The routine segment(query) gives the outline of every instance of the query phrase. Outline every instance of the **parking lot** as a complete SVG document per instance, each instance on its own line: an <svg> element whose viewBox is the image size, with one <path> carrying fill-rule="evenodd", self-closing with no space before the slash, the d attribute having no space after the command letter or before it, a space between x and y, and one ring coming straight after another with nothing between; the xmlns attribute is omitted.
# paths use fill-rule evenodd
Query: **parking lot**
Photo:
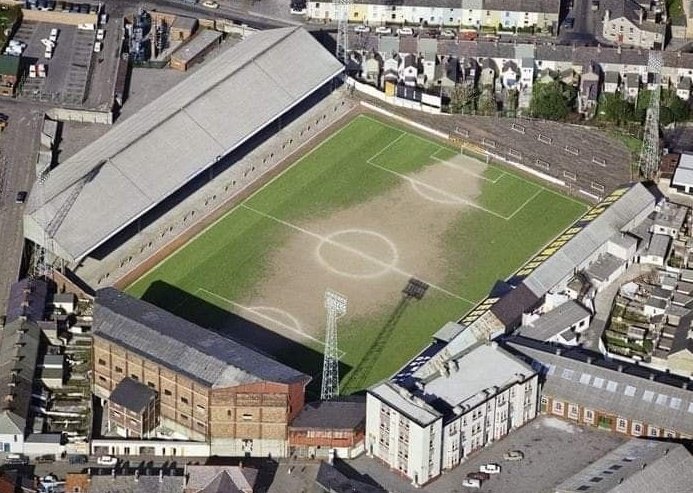
<svg viewBox="0 0 693 493"><path fill-rule="evenodd" d="M414 488L409 480L390 470L379 461L362 456L347 464L364 477L370 478L388 491L403 493L422 491L437 493L459 493L475 491L490 493L540 493L552 491L557 484L576 473L595 460L623 443L625 439L618 435L590 428L579 427L551 416L541 416L533 421L492 445L469 457L467 461L422 488ZM479 471L479 465L495 462L501 466L501 473L494 475L477 490L462 487L462 482L469 472ZM503 454L509 450L521 450L524 454L524 459L517 462L503 461Z"/></svg>

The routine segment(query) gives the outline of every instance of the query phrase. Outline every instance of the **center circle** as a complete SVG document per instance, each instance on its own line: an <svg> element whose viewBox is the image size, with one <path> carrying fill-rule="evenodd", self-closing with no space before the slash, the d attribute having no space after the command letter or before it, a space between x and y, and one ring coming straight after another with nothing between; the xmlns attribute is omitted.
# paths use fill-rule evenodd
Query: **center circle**
<svg viewBox="0 0 693 493"><path fill-rule="evenodd" d="M331 233L323 238L318 245L316 252L318 260L323 267L336 274L346 277L362 279L374 278L385 274L395 267L399 259L399 255L395 244L387 237L377 232L364 229L346 229Z"/></svg>

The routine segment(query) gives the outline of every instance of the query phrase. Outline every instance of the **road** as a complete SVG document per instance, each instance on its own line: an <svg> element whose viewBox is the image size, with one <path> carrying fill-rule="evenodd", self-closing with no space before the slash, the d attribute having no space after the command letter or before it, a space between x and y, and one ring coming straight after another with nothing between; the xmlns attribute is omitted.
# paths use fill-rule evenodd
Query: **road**
<svg viewBox="0 0 693 493"><path fill-rule="evenodd" d="M14 202L18 191L30 191L34 178L36 159L39 145L38 130L42 120L43 111L28 104L16 104L10 101L0 101L0 112L7 114L9 118L8 126L0 136L0 250L2 257L0 264L0 314L4 315L10 285L17 280L22 256L23 240L22 218L24 206Z"/></svg>
<svg viewBox="0 0 693 493"><path fill-rule="evenodd" d="M559 43L564 44L570 44L575 43L581 45L593 45L597 44L597 40L594 34L596 27L597 16L591 8L591 0L573 0L573 7L570 9L566 18L574 18L574 25L572 29L568 29L564 21L559 32Z"/></svg>

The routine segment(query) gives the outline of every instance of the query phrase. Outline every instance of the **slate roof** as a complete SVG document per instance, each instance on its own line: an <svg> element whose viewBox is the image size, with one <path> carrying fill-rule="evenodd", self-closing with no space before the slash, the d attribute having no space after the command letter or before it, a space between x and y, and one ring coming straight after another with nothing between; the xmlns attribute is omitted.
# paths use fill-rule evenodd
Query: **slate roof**
<svg viewBox="0 0 693 493"><path fill-rule="evenodd" d="M117 474L114 479L110 474L101 476L95 475L90 476L89 489L89 493L180 493L183 489L185 485L185 478L182 476L169 476L164 474L162 478L140 474L137 480L134 475L126 476Z"/></svg>
<svg viewBox="0 0 693 493"><path fill-rule="evenodd" d="M505 327L511 327L517 324L521 318L522 314L534 306L540 300L540 296L536 295L526 284L522 283L512 291L504 296L491 307L491 312L502 322Z"/></svg>
<svg viewBox="0 0 693 493"><path fill-rule="evenodd" d="M693 355L693 340L689 336L689 331L690 331L693 319L693 312L690 312L683 316L679 322L678 329L674 334L674 337L671 346L670 355L681 351L688 351Z"/></svg>
<svg viewBox="0 0 693 493"><path fill-rule="evenodd" d="M109 400L114 403L138 414L143 412L151 402L156 399L156 392L147 386L128 377L120 381L110 395Z"/></svg>
<svg viewBox="0 0 693 493"><path fill-rule="evenodd" d="M604 411L656 426L663 430L673 430L693 436L693 388L683 388L689 384L688 379L671 375L629 363L606 360L601 354L574 347L563 347L560 355L556 354L557 346L514 336L507 339L501 344L518 355L524 355L535 369L541 369L543 382L542 389L543 394L563 401L577 403L587 408Z"/></svg>
<svg viewBox="0 0 693 493"><path fill-rule="evenodd" d="M45 180L36 182L27 202L24 217L24 235L39 245L51 238L50 245L44 245L69 261L82 258L207 169L221 157L233 151L277 118L288 111L342 71L344 67L301 26L261 31L218 54L213 63L206 64L155 100L53 169Z"/></svg>
<svg viewBox="0 0 693 493"><path fill-rule="evenodd" d="M669 244L671 239L668 235L654 234L650 242L648 249L648 254L653 256L666 257L669 248Z"/></svg>
<svg viewBox="0 0 693 493"><path fill-rule="evenodd" d="M185 491L192 493L253 493L259 470L253 468L233 466L220 466L203 465L199 466L186 466L188 478Z"/></svg>
<svg viewBox="0 0 693 493"><path fill-rule="evenodd" d="M23 434L28 425L32 392L41 336L39 327L33 321L17 319L4 327L0 334L0 434Z"/></svg>
<svg viewBox="0 0 693 493"><path fill-rule="evenodd" d="M636 493L662 491L669 493L688 493L693 483L693 457L682 444L659 442L643 439L632 439L604 455L558 485L555 490L558 493Z"/></svg>
<svg viewBox="0 0 693 493"><path fill-rule="evenodd" d="M348 477L331 465L321 461L315 481L323 491L330 493L384 493L387 491L380 487L354 479Z"/></svg>
<svg viewBox="0 0 693 493"><path fill-rule="evenodd" d="M97 292L94 310L93 334L97 337L101 337L186 376L213 388L228 387L267 381L287 384L299 382L308 383L310 377L250 348L214 332L196 325L144 301L132 297L113 288L105 288Z"/></svg>
<svg viewBox="0 0 693 493"><path fill-rule="evenodd" d="M318 401L307 404L293 421L289 427L293 429L304 428L343 429L353 430L364 422L366 417L366 404L364 398L356 398L358 399L346 400Z"/></svg>
<svg viewBox="0 0 693 493"><path fill-rule="evenodd" d="M574 300L570 300L544 314L530 324L521 326L518 330L518 334L537 340L546 341L562 332L573 325L590 316L590 311L585 308L582 304Z"/></svg>
<svg viewBox="0 0 693 493"><path fill-rule="evenodd" d="M48 285L44 280L25 278L11 285L6 312L6 323L9 323L23 316L35 321L43 320L45 312L48 295Z"/></svg>

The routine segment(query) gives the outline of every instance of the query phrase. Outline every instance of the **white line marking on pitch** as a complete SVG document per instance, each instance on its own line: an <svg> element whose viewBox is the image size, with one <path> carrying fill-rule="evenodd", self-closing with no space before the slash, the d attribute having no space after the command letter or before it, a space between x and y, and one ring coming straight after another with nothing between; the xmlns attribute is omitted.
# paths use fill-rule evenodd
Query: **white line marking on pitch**
<svg viewBox="0 0 693 493"><path fill-rule="evenodd" d="M510 220L518 213L523 209L541 193L544 191L540 189L539 189L530 197L517 209L508 217L508 220Z"/></svg>
<svg viewBox="0 0 693 493"><path fill-rule="evenodd" d="M332 244L337 247L380 265L384 267L388 267L394 272L410 278L414 277L429 285L431 287L458 300L473 304L473 302L427 280L405 271L399 268L372 256L355 248L340 243L333 240L328 237L308 230L276 217L253 208L244 203L240 206L252 212L310 236L320 241Z"/></svg>
<svg viewBox="0 0 693 493"><path fill-rule="evenodd" d="M430 157L434 160L446 166L464 173L475 177L489 182L495 184L503 178L506 174L505 172L501 172L501 174L495 179L491 179L483 175L474 172L467 169L465 166L451 162L451 160L446 160L436 156L434 152Z"/></svg>
<svg viewBox="0 0 693 493"><path fill-rule="evenodd" d="M322 267L335 274L355 279L370 279L378 277L388 273L399 262L399 254L396 245L386 236L374 231L363 229L347 229L334 232L326 236L329 241L320 241L315 250L316 256ZM324 258L321 249L326 244L332 244L337 241L333 238L349 234L354 234L369 235L377 238L389 247L391 260L383 263L379 270L365 274L356 274L346 271L334 266Z"/></svg>
<svg viewBox="0 0 693 493"><path fill-rule="evenodd" d="M246 312L261 318L267 321L275 324L285 329L298 334L303 337L319 344L324 345L324 341L316 338L308 334L302 330L302 324L295 317L285 310L278 308L266 306L249 307L241 304L217 294L204 288L198 287L197 292L202 292L208 295L216 298L236 308L240 311ZM293 322L298 325L294 327L285 323L278 319L261 312L264 311L273 311L289 318ZM347 354L342 351L340 358Z"/></svg>
<svg viewBox="0 0 693 493"><path fill-rule="evenodd" d="M448 197L451 201L467 205L476 208L501 219L507 220L507 217L483 207L472 201L463 198L455 194L439 189L436 187L398 172L371 162L372 158L367 161L367 164L381 170L395 175L408 182L428 189L443 196ZM423 196L426 200L430 199L424 195Z"/></svg>

